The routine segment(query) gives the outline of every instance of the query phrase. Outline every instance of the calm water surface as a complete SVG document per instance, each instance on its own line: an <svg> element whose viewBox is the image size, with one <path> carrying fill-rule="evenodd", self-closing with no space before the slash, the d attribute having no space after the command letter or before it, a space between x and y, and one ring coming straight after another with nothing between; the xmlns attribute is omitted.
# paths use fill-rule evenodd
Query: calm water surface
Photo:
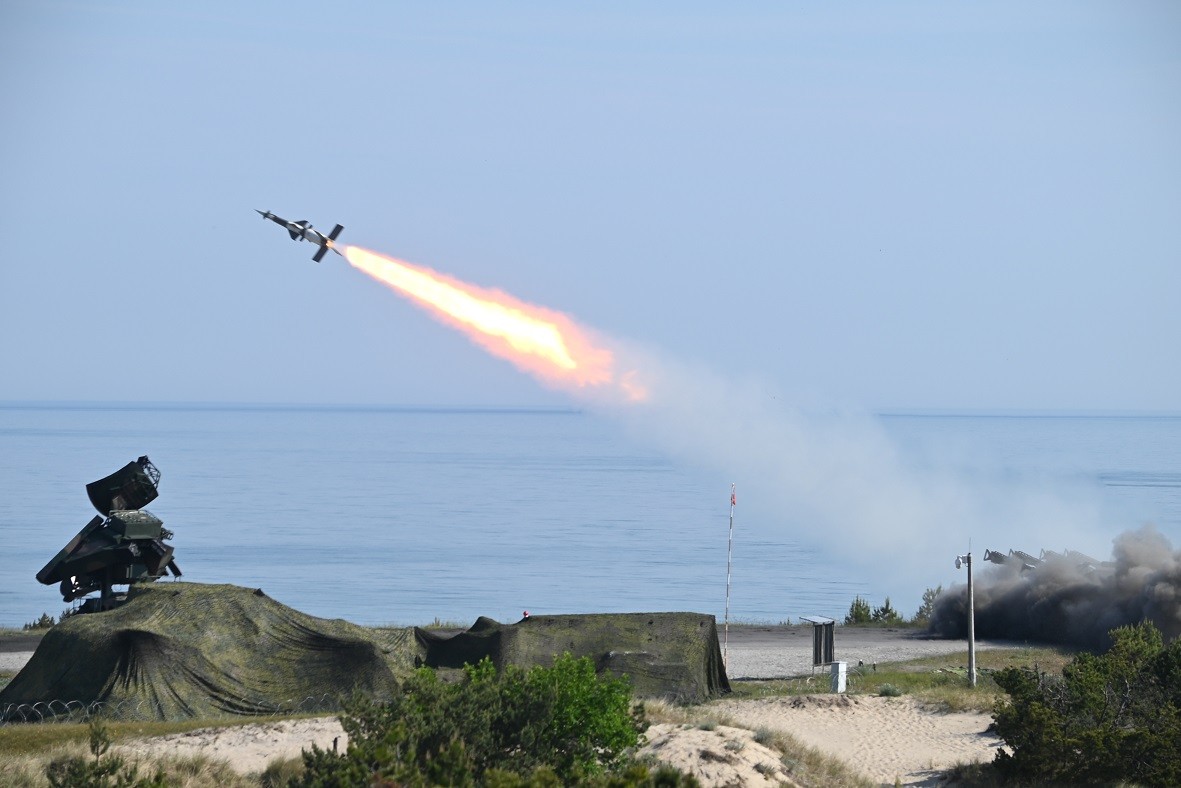
<svg viewBox="0 0 1181 788"><path fill-rule="evenodd" d="M508 622L530 612L681 610L724 613L729 480L676 464L627 440L613 425L589 414L569 411L0 405L0 534L6 547L0 565L0 625L15 625L65 608L55 587L40 586L33 576L93 514L83 486L146 452L163 473L159 499L148 507L175 533L176 558L188 580L260 587L274 598L312 614L369 623L427 623L437 618L470 624L480 614ZM1181 418L958 417L918 415L881 417L883 426L913 464L952 463L966 473L1084 481L1099 488L1113 517L1155 522L1177 542L1181 532ZM779 621L809 613L841 615L855 594L875 596L871 581L841 573L836 559L773 528L744 533L739 504L731 619Z"/></svg>

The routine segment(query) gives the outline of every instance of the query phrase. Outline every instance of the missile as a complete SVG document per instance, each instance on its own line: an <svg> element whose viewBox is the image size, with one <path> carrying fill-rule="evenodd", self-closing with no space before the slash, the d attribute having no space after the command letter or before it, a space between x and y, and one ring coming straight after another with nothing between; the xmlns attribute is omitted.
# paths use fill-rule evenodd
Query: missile
<svg viewBox="0 0 1181 788"><path fill-rule="evenodd" d="M312 259L317 262L321 261L326 252L330 249L338 254L342 254L335 247L335 240L343 229L342 225L336 224L333 230L327 235L315 229L308 220L290 221L282 218L268 211L262 211L255 209L264 219L268 219L285 228L293 240L311 242L319 247Z"/></svg>

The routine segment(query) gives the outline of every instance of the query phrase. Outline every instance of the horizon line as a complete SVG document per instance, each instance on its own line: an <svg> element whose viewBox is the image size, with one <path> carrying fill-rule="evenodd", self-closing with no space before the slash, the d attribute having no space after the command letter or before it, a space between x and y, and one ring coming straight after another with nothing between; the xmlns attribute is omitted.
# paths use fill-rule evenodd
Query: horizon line
<svg viewBox="0 0 1181 788"><path fill-rule="evenodd" d="M583 414L586 409L578 406L540 405L395 403L289 402L198 400L0 400L0 409L15 410L130 410L134 409L187 410L244 410L368 411L460 413ZM1181 410L1136 409L1132 408L950 407L931 406L927 407L894 407L865 409L869 414L884 418L1152 418L1170 419L1181 418Z"/></svg>

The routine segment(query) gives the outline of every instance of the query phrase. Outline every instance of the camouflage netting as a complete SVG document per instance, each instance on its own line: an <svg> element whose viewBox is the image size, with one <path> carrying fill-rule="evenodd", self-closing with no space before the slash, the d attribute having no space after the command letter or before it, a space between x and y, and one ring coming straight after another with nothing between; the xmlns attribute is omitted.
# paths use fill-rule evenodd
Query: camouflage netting
<svg viewBox="0 0 1181 788"><path fill-rule="evenodd" d="M108 718L126 720L179 720L267 714L295 710L331 710L356 689L378 699L396 690L397 679L422 664L438 668L457 668L489 656L498 667L548 665L562 652L591 657L599 671L629 675L636 695L697 702L729 690L713 616L686 613L536 616L508 626L482 617L470 630L450 637L414 628L363 628L345 621L315 618L278 603L257 589L170 581L132 586L126 603L111 611L72 616L46 633L28 664L0 692L0 716L13 720L38 719L97 705Z"/></svg>
<svg viewBox="0 0 1181 788"><path fill-rule="evenodd" d="M422 663L434 668L457 668L488 656L498 668L511 664L520 666L551 665L554 656L567 652L577 657L590 657L598 670L630 677L634 693L641 697L661 697L681 702L699 702L730 690L722 659L714 616L694 613L609 614L533 616L508 626L482 617L468 631L448 636L421 629L415 629Z"/></svg>
<svg viewBox="0 0 1181 788"><path fill-rule="evenodd" d="M0 710L11 710L11 704L99 704L111 718L171 720L271 713L307 707L329 708L356 688L379 698L395 688L395 674L412 670L414 657L410 630L369 630L344 621L315 618L278 603L260 591L225 584L159 583L133 586L126 604L107 612L74 616L49 630L28 664L0 693Z"/></svg>

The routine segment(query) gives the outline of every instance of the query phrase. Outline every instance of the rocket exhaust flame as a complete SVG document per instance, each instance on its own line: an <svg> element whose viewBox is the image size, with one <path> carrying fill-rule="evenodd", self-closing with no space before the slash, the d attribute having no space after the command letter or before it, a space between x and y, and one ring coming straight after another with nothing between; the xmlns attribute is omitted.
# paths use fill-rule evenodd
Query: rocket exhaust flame
<svg viewBox="0 0 1181 788"><path fill-rule="evenodd" d="M548 384L568 388L614 391L633 401L646 399L646 393L634 380L634 373L617 374L613 352L597 344L590 332L559 312L526 303L500 291L478 287L428 269L388 257L354 246L343 246L344 256L351 265L409 298L443 322L461 331L492 354L505 359Z"/></svg>

